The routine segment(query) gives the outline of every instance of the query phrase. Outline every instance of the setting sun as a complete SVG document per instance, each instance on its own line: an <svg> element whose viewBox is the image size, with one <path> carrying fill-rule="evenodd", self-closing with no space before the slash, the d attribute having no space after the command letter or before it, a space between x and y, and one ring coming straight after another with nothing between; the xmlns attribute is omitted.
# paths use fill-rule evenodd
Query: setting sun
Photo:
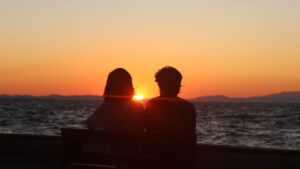
<svg viewBox="0 0 300 169"><path fill-rule="evenodd" d="M141 95L136 95L132 98L135 100L140 101L144 99L145 98Z"/></svg>

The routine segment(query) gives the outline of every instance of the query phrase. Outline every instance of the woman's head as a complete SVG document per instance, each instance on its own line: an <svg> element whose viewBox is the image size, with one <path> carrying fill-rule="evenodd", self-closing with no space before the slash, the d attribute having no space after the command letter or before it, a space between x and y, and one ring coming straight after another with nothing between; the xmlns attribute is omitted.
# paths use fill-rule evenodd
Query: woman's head
<svg viewBox="0 0 300 169"><path fill-rule="evenodd" d="M124 69L122 68L118 68L109 73L106 84L104 92L104 98L107 99L132 99L132 98L134 94L134 89L133 87L131 75Z"/></svg>

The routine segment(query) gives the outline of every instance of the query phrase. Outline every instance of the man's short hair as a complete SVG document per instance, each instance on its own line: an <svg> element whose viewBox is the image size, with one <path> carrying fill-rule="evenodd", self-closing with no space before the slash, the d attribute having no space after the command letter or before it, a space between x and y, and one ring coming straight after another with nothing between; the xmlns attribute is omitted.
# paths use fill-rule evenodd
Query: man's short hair
<svg viewBox="0 0 300 169"><path fill-rule="evenodd" d="M181 85L182 76L180 72L176 69L174 67L166 66L159 70L155 75L155 80L158 84L160 88L161 92L170 93L174 93L178 94L180 89Z"/></svg>

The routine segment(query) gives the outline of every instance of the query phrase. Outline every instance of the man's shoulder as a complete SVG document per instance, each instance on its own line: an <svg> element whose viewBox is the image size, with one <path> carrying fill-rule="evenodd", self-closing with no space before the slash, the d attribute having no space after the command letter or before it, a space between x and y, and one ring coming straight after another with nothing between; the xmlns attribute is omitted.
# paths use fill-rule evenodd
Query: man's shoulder
<svg viewBox="0 0 300 169"><path fill-rule="evenodd" d="M147 104L150 104L148 105L164 102L175 102L173 103L178 104L182 105L186 107L194 108L194 105L192 103L185 99L179 97L173 98L156 97L155 97L151 99L150 99Z"/></svg>
<svg viewBox="0 0 300 169"><path fill-rule="evenodd" d="M181 104L185 105L185 106L190 108L193 109L194 109L194 105L189 101L185 99L179 98L179 99L181 103Z"/></svg>
<svg viewBox="0 0 300 169"><path fill-rule="evenodd" d="M160 101L159 97L153 97L155 98L150 98L152 99L148 100L146 104L146 108L152 107L154 105L160 102Z"/></svg>
<svg viewBox="0 0 300 169"><path fill-rule="evenodd" d="M148 103L152 103L157 102L161 100L161 99L158 95L158 97L151 98L148 102Z"/></svg>

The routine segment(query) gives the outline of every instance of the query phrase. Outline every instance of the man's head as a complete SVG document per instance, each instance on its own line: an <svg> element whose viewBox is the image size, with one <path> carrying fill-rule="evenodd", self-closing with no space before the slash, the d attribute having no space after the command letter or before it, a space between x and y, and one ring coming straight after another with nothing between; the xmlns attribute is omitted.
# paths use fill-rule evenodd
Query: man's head
<svg viewBox="0 0 300 169"><path fill-rule="evenodd" d="M160 89L160 95L163 96L177 96L179 93L181 85L182 76L180 72L176 69L172 67L168 66L166 66L159 70L155 75L155 81L157 82Z"/></svg>

